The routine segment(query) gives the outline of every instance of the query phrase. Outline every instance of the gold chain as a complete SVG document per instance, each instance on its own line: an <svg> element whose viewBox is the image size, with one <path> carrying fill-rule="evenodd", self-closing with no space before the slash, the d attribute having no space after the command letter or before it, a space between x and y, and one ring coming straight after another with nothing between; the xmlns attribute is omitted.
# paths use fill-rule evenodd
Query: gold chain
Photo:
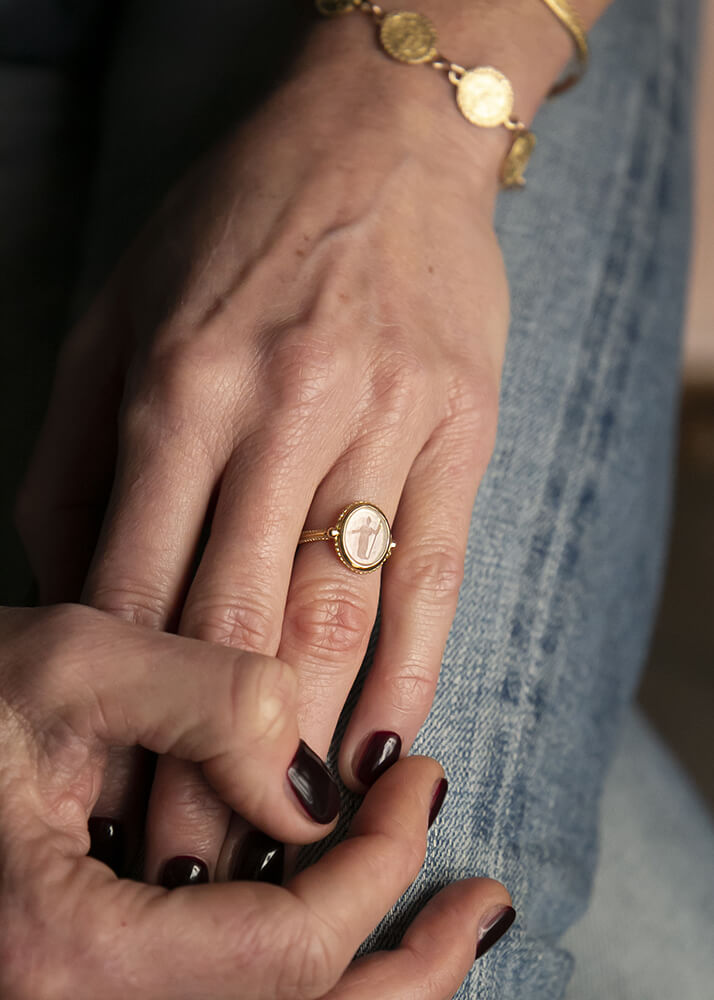
<svg viewBox="0 0 714 1000"><path fill-rule="evenodd" d="M411 64L424 64L444 73L456 90L457 105L462 114L473 124L484 127L504 127L513 134L513 141L503 163L501 171L501 184L507 188L522 187L525 182L523 175L536 143L535 136L513 112L514 93L509 80L497 70L489 66L468 69L447 59L438 51L437 34L432 24L424 15L410 11L388 11L370 0L315 0L318 11L324 15L335 16L359 10L372 17L378 27L380 44L387 54L398 61Z"/></svg>

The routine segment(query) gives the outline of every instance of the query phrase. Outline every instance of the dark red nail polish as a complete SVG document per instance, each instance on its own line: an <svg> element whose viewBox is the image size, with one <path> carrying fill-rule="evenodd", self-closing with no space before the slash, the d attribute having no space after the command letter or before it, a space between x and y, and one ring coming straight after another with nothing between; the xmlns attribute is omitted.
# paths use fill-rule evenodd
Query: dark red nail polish
<svg viewBox="0 0 714 1000"><path fill-rule="evenodd" d="M516 912L513 907L507 906L499 909L485 919L479 930L479 938L475 958L479 959L506 933L513 923L516 917Z"/></svg>
<svg viewBox="0 0 714 1000"><path fill-rule="evenodd" d="M167 889L172 889L183 886L202 884L209 882L209 874L207 864L197 857L189 856L177 856L166 862L161 874L160 884Z"/></svg>
<svg viewBox="0 0 714 1000"><path fill-rule="evenodd" d="M287 771L287 777L300 803L311 818L321 824L330 823L338 815L340 803L339 791L335 781L324 763L305 742L301 740L296 754Z"/></svg>
<svg viewBox="0 0 714 1000"><path fill-rule="evenodd" d="M430 828L435 821L443 805L448 789L448 782L446 778L442 778L438 783L433 793L428 820L428 825Z"/></svg>
<svg viewBox="0 0 714 1000"><path fill-rule="evenodd" d="M398 760L401 752L402 740L398 734L390 731L377 731L370 736L365 745L355 772L356 776L361 783L367 787L371 787L382 774Z"/></svg>
<svg viewBox="0 0 714 1000"><path fill-rule="evenodd" d="M284 869L284 845L259 831L255 830L249 832L243 839L235 864L232 877L233 880L245 880L265 882L277 885L282 884Z"/></svg>
<svg viewBox="0 0 714 1000"><path fill-rule="evenodd" d="M88 828L90 835L90 847L88 856L102 862L115 872L120 878L123 873L125 864L125 838L123 824L110 818L98 817L91 817L88 822Z"/></svg>

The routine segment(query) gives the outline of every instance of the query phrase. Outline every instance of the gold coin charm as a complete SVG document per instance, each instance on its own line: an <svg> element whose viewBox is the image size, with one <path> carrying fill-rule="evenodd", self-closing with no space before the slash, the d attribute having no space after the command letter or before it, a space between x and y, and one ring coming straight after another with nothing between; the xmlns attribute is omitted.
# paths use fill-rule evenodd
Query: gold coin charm
<svg viewBox="0 0 714 1000"><path fill-rule="evenodd" d="M457 103L463 115L472 123L484 127L496 127L510 120L513 110L514 96L512 87L507 77L492 67L480 67L466 71L457 81Z"/></svg>
<svg viewBox="0 0 714 1000"><path fill-rule="evenodd" d="M430 22L425 16L415 12L398 11L387 13L380 25L380 41L386 52L395 59L402 62L413 64L431 62L437 56L437 34Z"/></svg>
<svg viewBox="0 0 714 1000"><path fill-rule="evenodd" d="M316 6L318 11L322 14L328 16L334 16L346 13L351 10L355 9L354 0L316 0Z"/></svg>
<svg viewBox="0 0 714 1000"><path fill-rule="evenodd" d="M502 171L502 183L505 188L523 187L526 182L523 175L536 145L536 137L530 130L524 130L517 134L509 152L504 161Z"/></svg>

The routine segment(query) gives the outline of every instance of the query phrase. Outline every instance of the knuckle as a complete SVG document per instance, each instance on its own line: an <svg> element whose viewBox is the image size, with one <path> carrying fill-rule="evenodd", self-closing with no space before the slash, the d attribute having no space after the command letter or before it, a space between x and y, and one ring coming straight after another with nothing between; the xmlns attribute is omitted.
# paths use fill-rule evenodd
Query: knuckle
<svg viewBox="0 0 714 1000"><path fill-rule="evenodd" d="M326 337L315 330L299 326L283 337L272 351L269 359L268 374L271 395L278 410L301 411L323 401L335 392L345 369L344 352L332 337Z"/></svg>
<svg viewBox="0 0 714 1000"><path fill-rule="evenodd" d="M198 336L194 342L185 337L169 336L156 342L142 364L140 372L132 373L129 386L129 400L123 410L119 430L120 445L142 446L148 449L164 446L177 447L178 442L190 442L191 453L204 451L208 456L221 440L222 429L227 440L227 421L221 422L221 415L226 413L230 398L235 398L234 380L231 376L232 367L217 349L213 350Z"/></svg>
<svg viewBox="0 0 714 1000"><path fill-rule="evenodd" d="M176 836L179 840L185 836L194 840L200 837L200 832L205 831L210 834L214 826L214 821L224 818L227 807L217 796L199 773L194 780L186 780L176 784L171 810L171 824Z"/></svg>
<svg viewBox="0 0 714 1000"><path fill-rule="evenodd" d="M429 605L448 606L455 604L463 581L465 569L465 555L462 549L444 547L443 539L431 539L427 536L420 541L419 545L408 552L400 553L400 557L390 569L396 576L400 588L417 593L419 601Z"/></svg>
<svg viewBox="0 0 714 1000"><path fill-rule="evenodd" d="M371 876L377 883L382 878L385 870L390 872L401 885L407 886L413 882L422 867L426 851L426 842L425 833L418 830L416 826L394 822L388 836L385 832L379 836L379 840L373 836L371 856L369 862Z"/></svg>
<svg viewBox="0 0 714 1000"><path fill-rule="evenodd" d="M393 414L395 418L400 418L422 407L429 395L429 390L433 377L424 360L411 350L392 346L387 357L382 358L373 376L372 387L374 402L387 413Z"/></svg>
<svg viewBox="0 0 714 1000"><path fill-rule="evenodd" d="M438 671L412 662L388 679L388 697L389 703L394 710L406 716L411 716L415 714L425 715L431 705L434 695L438 678Z"/></svg>
<svg viewBox="0 0 714 1000"><path fill-rule="evenodd" d="M254 598L250 600L212 596L193 605L187 610L185 624L186 630L191 636L210 642L248 651L263 653L273 649L277 640L278 626L274 612L267 602Z"/></svg>
<svg viewBox="0 0 714 1000"><path fill-rule="evenodd" d="M340 974L340 959L342 954L341 937L336 928L315 916L310 917L306 915L296 933L290 949L283 952L284 959L280 979L281 996L287 996L311 1000L325 995L336 983Z"/></svg>
<svg viewBox="0 0 714 1000"><path fill-rule="evenodd" d="M35 669L41 669L62 682L68 673L75 673L78 664L86 658L87 642L87 635L96 629L98 615L94 610L83 606L66 604L43 608L33 613L33 623L32 632L38 645L41 643L41 655L34 658Z"/></svg>
<svg viewBox="0 0 714 1000"><path fill-rule="evenodd" d="M273 899L269 918L259 913L247 925L244 919L236 925L237 934L232 938L239 942L230 968L235 968L235 962L249 962L253 967L265 970L264 989L261 994L298 1000L314 1000L325 995L335 984L341 972L340 961L342 953L339 940L332 934L328 924L294 898ZM275 926L281 927L281 934L276 938Z"/></svg>
<svg viewBox="0 0 714 1000"><path fill-rule="evenodd" d="M306 1000L324 996L336 983L339 975L333 955L335 950L334 940L328 940L326 932L314 933L307 937L304 949L298 960L296 980L296 994Z"/></svg>
<svg viewBox="0 0 714 1000"><path fill-rule="evenodd" d="M447 393L447 418L459 434L466 437L471 448L482 461L483 465L487 464L494 447L498 423L499 389L497 382L491 377L479 372L473 372L466 366L463 371L451 378Z"/></svg>
<svg viewBox="0 0 714 1000"><path fill-rule="evenodd" d="M122 580L112 580L111 585L101 585L92 590L92 603L94 607L132 624L138 624L157 630L162 628L167 617L169 600L167 594L142 582L130 579Z"/></svg>
<svg viewBox="0 0 714 1000"><path fill-rule="evenodd" d="M234 666L231 687L231 702L233 706L235 721L234 732L249 733L253 743L270 743L279 738L289 723L295 721L294 711L297 699L297 678L295 672L286 664L279 660L252 654L247 663L245 657L240 657Z"/></svg>
<svg viewBox="0 0 714 1000"><path fill-rule="evenodd" d="M165 398L170 400L176 395L179 401L191 396L198 389L211 389L218 383L219 387L223 384L226 368L226 359L223 343L216 332L168 324L155 334L146 356L142 362L142 383L154 387L165 394Z"/></svg>
<svg viewBox="0 0 714 1000"><path fill-rule="evenodd" d="M372 628L374 617L361 597L353 590L343 585L338 586L333 583L315 584L311 582L291 594L286 613L286 624L300 648L305 649L309 655L319 659L334 656L356 655L361 652Z"/></svg>

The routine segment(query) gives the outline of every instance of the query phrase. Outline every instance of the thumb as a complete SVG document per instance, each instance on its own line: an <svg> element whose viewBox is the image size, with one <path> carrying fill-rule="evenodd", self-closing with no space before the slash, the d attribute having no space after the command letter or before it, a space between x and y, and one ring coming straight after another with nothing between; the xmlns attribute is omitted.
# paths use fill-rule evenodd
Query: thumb
<svg viewBox="0 0 714 1000"><path fill-rule="evenodd" d="M89 608L70 606L38 612L48 620L41 629L45 651L48 634L54 634L47 670L45 709L56 718L58 709L78 734L108 746L140 745L159 754L168 754L201 764L208 781L226 803L271 837L293 843L305 843L322 838L339 811L339 791L323 762L299 738L297 723L297 680L294 670L279 660L154 631Z"/></svg>

